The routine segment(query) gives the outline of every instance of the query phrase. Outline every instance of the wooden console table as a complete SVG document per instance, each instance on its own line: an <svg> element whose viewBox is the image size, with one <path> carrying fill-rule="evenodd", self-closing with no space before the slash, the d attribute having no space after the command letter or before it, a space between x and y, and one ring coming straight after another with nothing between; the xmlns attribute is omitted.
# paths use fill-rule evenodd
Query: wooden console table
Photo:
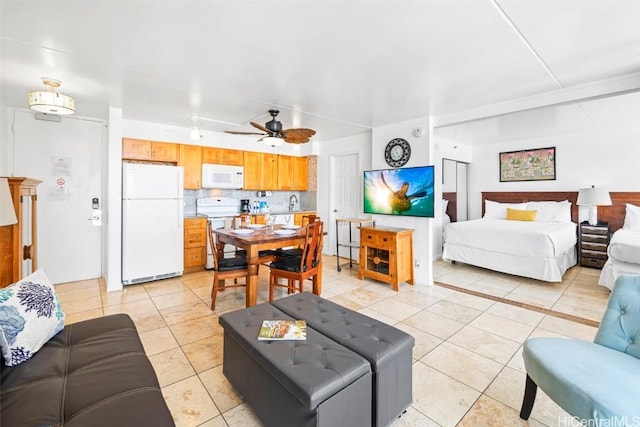
<svg viewBox="0 0 640 427"><path fill-rule="evenodd" d="M405 282L414 285L413 250L412 237L413 233L412 229L378 226L374 227L364 226L360 228L360 258L358 279L367 277L391 284L394 290L398 291L399 283Z"/></svg>

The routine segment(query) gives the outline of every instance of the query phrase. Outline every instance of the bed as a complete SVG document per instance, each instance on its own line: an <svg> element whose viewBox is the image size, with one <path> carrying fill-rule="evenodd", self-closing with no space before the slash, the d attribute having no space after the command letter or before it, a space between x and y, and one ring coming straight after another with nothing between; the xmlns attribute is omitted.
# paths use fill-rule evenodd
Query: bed
<svg viewBox="0 0 640 427"><path fill-rule="evenodd" d="M551 282L560 282L565 272L577 262L576 246L577 240L577 223L578 219L577 192L482 192L482 219L450 223L444 227L444 246L442 258L448 261L457 261L505 273ZM505 219L505 213L507 207L521 211L536 210L539 216L533 221L511 221Z"/></svg>
<svg viewBox="0 0 640 427"><path fill-rule="evenodd" d="M612 233L607 251L608 257L600 275L599 284L611 289L618 276L625 274L640 274L640 192L611 192L612 207L598 207L598 217L600 221L608 222Z"/></svg>

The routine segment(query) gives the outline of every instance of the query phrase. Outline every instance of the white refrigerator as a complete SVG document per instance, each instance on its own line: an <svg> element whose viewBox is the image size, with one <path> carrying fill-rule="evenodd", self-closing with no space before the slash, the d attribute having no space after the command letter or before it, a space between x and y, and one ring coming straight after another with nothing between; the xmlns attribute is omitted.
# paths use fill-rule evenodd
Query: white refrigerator
<svg viewBox="0 0 640 427"><path fill-rule="evenodd" d="M184 204L183 199L183 167L132 163L123 163L122 235L122 284L127 285L183 275L184 268L183 253Z"/></svg>

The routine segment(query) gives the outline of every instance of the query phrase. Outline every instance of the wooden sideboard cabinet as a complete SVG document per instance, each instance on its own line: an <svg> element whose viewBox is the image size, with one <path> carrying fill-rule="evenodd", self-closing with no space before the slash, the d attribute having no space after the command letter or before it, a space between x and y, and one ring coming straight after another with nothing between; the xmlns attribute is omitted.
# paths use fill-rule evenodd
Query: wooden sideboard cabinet
<svg viewBox="0 0 640 427"><path fill-rule="evenodd" d="M207 218L201 217L196 218L185 218L184 223L184 273L202 270L205 268L207 256Z"/></svg>
<svg viewBox="0 0 640 427"><path fill-rule="evenodd" d="M37 187L42 181L37 179L22 177L7 177L10 191L18 223L0 227L0 245L1 249L0 266L0 287L5 287L25 277L37 269Z"/></svg>
<svg viewBox="0 0 640 427"><path fill-rule="evenodd" d="M412 229L378 226L373 227L367 226L360 226L360 258L358 279L367 277L391 284L394 290L398 291L399 283L406 282L413 285L414 281Z"/></svg>

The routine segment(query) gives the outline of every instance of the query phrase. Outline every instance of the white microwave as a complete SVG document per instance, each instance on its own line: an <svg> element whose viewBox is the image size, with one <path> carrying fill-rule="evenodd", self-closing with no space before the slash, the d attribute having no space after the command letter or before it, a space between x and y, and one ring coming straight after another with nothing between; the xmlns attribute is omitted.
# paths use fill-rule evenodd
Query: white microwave
<svg viewBox="0 0 640 427"><path fill-rule="evenodd" d="M244 173L244 168L241 166L237 166L213 164L202 164L202 188L231 189L240 189L243 187Z"/></svg>

